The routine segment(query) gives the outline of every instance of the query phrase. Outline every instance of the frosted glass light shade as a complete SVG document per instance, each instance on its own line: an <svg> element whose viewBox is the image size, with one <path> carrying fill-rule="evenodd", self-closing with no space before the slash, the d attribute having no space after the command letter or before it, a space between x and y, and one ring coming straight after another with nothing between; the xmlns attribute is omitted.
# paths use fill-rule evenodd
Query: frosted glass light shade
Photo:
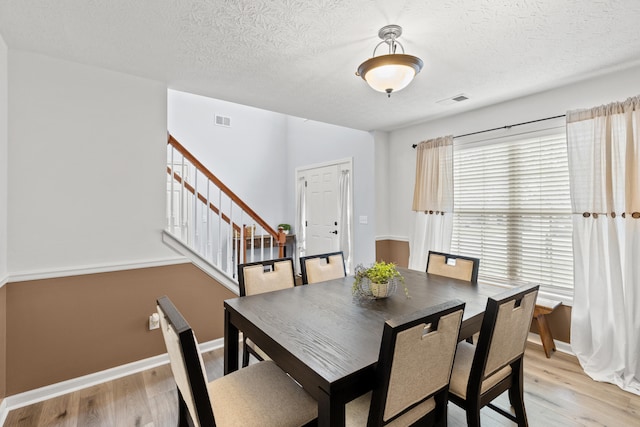
<svg viewBox="0 0 640 427"><path fill-rule="evenodd" d="M371 58L360 65L357 74L361 76L374 90L389 93L399 91L406 87L420 71L423 66L423 62L418 58L410 55L402 54L389 54Z"/></svg>
<svg viewBox="0 0 640 427"><path fill-rule="evenodd" d="M385 92L389 89L395 92L404 88L411 82L415 75L414 69L410 67L401 65L385 65L373 69L364 76L368 84L376 91Z"/></svg>

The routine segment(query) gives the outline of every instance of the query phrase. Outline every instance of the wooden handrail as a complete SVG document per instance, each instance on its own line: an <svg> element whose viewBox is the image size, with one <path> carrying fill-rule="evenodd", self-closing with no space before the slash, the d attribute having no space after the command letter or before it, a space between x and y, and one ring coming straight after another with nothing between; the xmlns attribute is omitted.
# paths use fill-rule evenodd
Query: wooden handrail
<svg viewBox="0 0 640 427"><path fill-rule="evenodd" d="M171 145L188 160L204 175L213 183L237 205L244 211L271 236L277 240L279 233L270 226L259 216L243 201L225 185L170 134L168 136L168 144ZM207 199L198 192L198 198L207 204ZM214 212L218 213L218 209L211 204L210 207ZM195 194L195 190L192 186L190 192ZM171 175L171 170L168 166L167 171ZM234 230L239 226L233 224ZM231 220L227 217L225 221L229 222ZM188 185L185 181L185 187ZM173 176L176 177L175 171Z"/></svg>

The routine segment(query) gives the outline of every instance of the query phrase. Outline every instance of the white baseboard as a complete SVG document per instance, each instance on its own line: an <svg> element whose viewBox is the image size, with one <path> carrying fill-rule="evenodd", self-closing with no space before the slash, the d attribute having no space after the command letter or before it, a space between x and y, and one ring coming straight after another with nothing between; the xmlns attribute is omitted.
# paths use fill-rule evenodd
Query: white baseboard
<svg viewBox="0 0 640 427"><path fill-rule="evenodd" d="M409 242L409 237L403 236L381 235L383 236L376 236L375 239L377 241L382 241L389 240L405 242Z"/></svg>
<svg viewBox="0 0 640 427"><path fill-rule="evenodd" d="M572 356L576 356L573 352L570 344L561 341L553 340L556 347L556 351L564 353ZM542 346L542 343L539 335L535 333L530 332L528 336L528 341L536 344Z"/></svg>
<svg viewBox="0 0 640 427"><path fill-rule="evenodd" d="M0 405L0 426L4 425L4 421L9 411L46 400L102 383L120 378L169 363L168 354L166 353L160 355L116 367L84 376L68 380L36 389L6 397ZM224 339L220 338L215 340L200 344L199 347L202 353L222 348L224 344Z"/></svg>
<svg viewBox="0 0 640 427"><path fill-rule="evenodd" d="M8 412L7 406L6 399L3 399L0 403L0 426L4 426L5 421L9 411Z"/></svg>

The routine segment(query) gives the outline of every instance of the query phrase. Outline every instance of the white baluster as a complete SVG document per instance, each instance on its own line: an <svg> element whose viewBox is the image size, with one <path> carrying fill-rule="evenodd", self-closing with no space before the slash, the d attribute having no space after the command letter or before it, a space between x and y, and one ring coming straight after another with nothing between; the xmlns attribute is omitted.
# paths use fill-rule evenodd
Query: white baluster
<svg viewBox="0 0 640 427"><path fill-rule="evenodd" d="M229 197L229 225L227 233L227 264L226 269L228 274L232 274L234 278L235 276L236 266L233 262L237 262L232 243L233 225L233 201Z"/></svg>
<svg viewBox="0 0 640 427"><path fill-rule="evenodd" d="M181 231L180 238L183 242L187 243L186 235L187 225L186 221L186 217L185 188L186 179L185 172L185 159L182 155L181 166L181 178L180 201L180 215Z"/></svg>
<svg viewBox="0 0 640 427"><path fill-rule="evenodd" d="M255 251L255 247L254 245L255 241L255 237L254 228L252 228L256 225L252 223L249 226L249 230L251 231L250 240L250 251L251 249L250 256L251 262L255 261L254 257Z"/></svg>
<svg viewBox="0 0 640 427"><path fill-rule="evenodd" d="M194 169L194 182L193 189L194 187L192 206L193 211L192 216L193 220L192 233L191 232L192 238L192 246L198 253L198 231L197 208L197 204L198 200L197 196L198 192L198 178L197 180L198 173L197 169Z"/></svg>
<svg viewBox="0 0 640 427"><path fill-rule="evenodd" d="M264 261L264 230L261 226L260 241L260 261Z"/></svg>
<svg viewBox="0 0 640 427"><path fill-rule="evenodd" d="M211 230L211 226L210 221L211 217L210 212L211 214L210 195L210 181L207 177L207 182L206 189L207 193L206 202L206 239L205 258L213 260L212 253Z"/></svg>
<svg viewBox="0 0 640 427"><path fill-rule="evenodd" d="M217 266L222 269L222 193L219 187L218 190L218 241L217 262Z"/></svg>
<svg viewBox="0 0 640 427"><path fill-rule="evenodd" d="M270 249L269 253L270 259L274 259L275 258L273 253L274 251L274 240L272 235L269 235L270 243Z"/></svg>
<svg viewBox="0 0 640 427"><path fill-rule="evenodd" d="M175 236L175 222L174 187L175 180L174 159L174 154L175 150L173 145L169 145L171 151L170 160L170 167L171 171L170 182L170 199L168 217L169 225L168 223L168 228L171 234Z"/></svg>

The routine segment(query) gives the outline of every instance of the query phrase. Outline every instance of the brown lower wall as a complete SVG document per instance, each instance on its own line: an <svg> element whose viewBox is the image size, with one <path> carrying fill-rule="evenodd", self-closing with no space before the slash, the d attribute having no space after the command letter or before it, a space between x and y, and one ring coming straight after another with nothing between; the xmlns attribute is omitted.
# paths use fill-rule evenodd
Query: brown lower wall
<svg viewBox="0 0 640 427"><path fill-rule="evenodd" d="M390 240L378 240L376 243L376 260L396 263L399 267L407 267L409 256L409 242ZM551 314L546 317L554 339L568 343L570 342L571 307L563 305L559 307ZM533 323L531 331L537 333L537 327Z"/></svg>
<svg viewBox="0 0 640 427"><path fill-rule="evenodd" d="M547 322L552 333L554 339L563 342L570 343L571 308L571 306L561 305L552 313L546 316L547 318ZM538 331L534 321L531 330L533 332L538 333Z"/></svg>
<svg viewBox="0 0 640 427"><path fill-rule="evenodd" d="M192 326L200 343L223 337L223 300L236 296L190 263L168 266L50 279L10 283L0 290L0 308L6 300L6 376L5 395L12 395L118 366L161 354L166 352L160 330L148 331L148 318L156 309L156 298L167 294Z"/></svg>
<svg viewBox="0 0 640 427"><path fill-rule="evenodd" d="M409 243L407 242L391 240L376 240L376 261L392 262L401 267L408 267L409 251Z"/></svg>
<svg viewBox="0 0 640 427"><path fill-rule="evenodd" d="M7 370L6 359L6 290L6 286L0 287L0 404L6 395L6 374Z"/></svg>

